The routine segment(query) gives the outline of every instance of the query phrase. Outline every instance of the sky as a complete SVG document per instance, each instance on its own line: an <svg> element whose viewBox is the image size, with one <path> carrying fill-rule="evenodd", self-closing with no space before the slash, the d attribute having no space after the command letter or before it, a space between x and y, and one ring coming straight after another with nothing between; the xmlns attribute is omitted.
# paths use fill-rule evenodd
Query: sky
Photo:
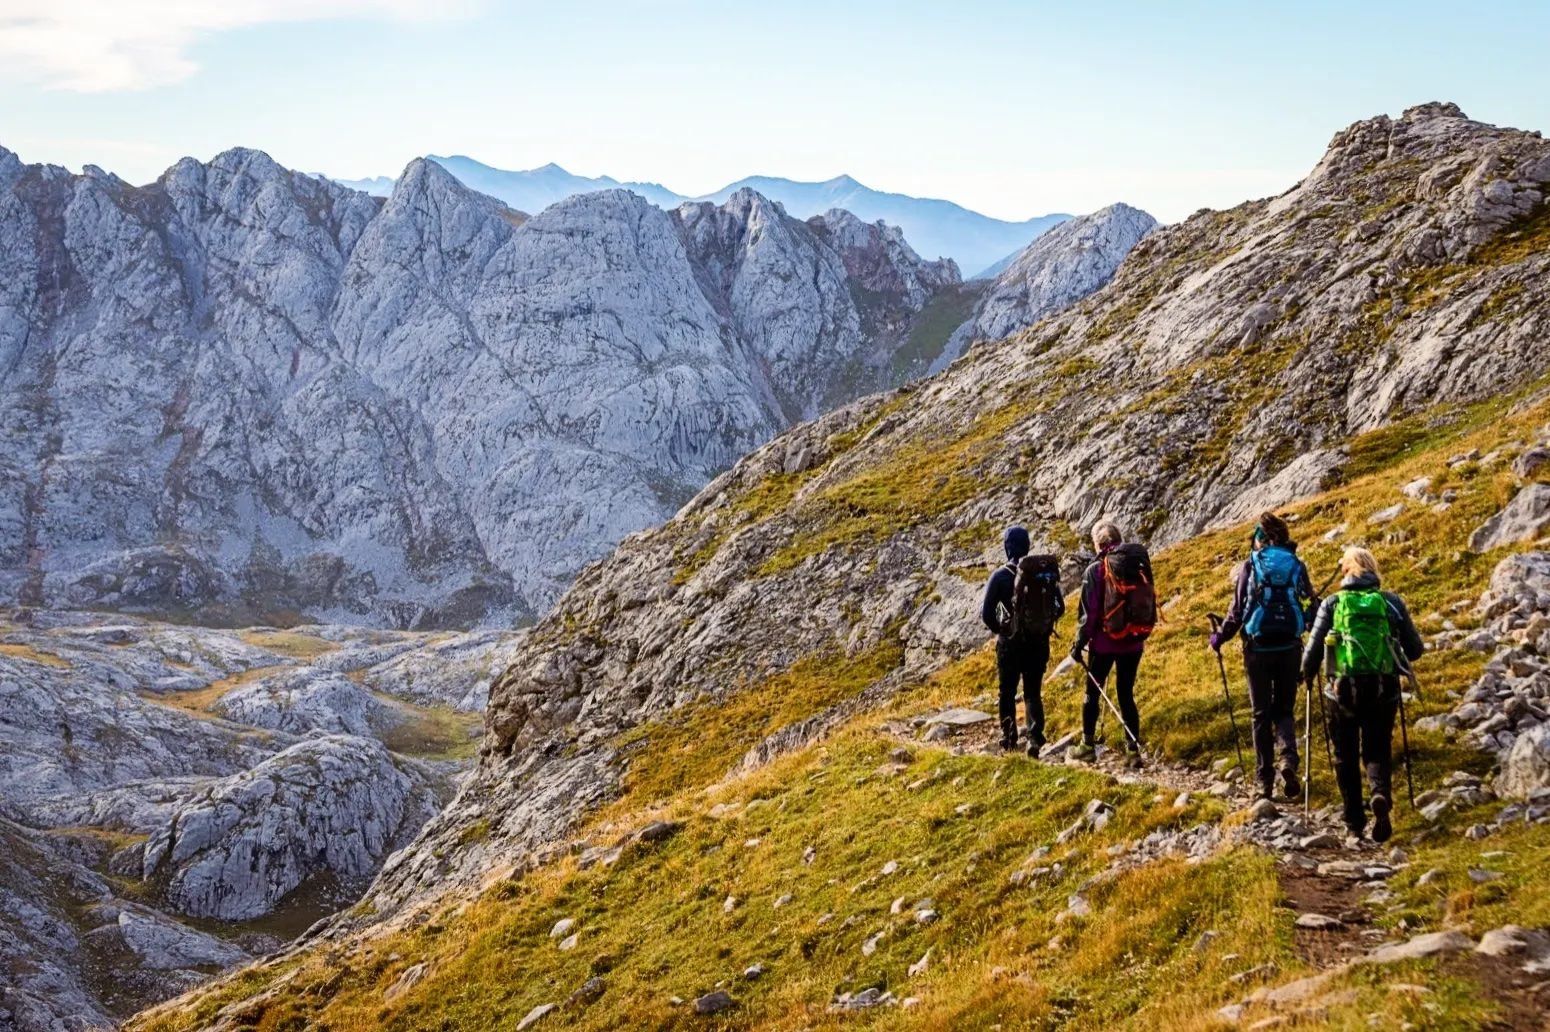
<svg viewBox="0 0 1550 1032"><path fill-rule="evenodd" d="M555 162L576 173L655 182L697 196L754 173L820 181L845 172L874 188L948 199L999 218L1018 219L1053 211L1085 212L1122 199L1167 220L1283 191L1310 169L1336 131L1356 120L1431 100L1453 100L1475 119L1530 129L1550 130L1550 2L1304 3L1283 5L1202 2L1071 4L974 0L952 2L613 0L536 3L494 0L0 0L0 143L28 161L99 165L133 182L149 182L182 155L207 159L230 146L256 146L289 167L349 178L395 174L418 154L466 154L499 168L525 169Z"/></svg>

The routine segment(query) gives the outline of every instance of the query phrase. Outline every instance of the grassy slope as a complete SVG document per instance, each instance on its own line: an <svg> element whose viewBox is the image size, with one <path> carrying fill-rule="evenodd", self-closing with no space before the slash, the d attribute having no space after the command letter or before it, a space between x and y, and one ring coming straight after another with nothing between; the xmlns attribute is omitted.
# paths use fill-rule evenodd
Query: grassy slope
<svg viewBox="0 0 1550 1032"><path fill-rule="evenodd" d="M851 720L833 735L749 775L725 777L758 735L853 692L898 657L872 653L843 663L817 662L718 706L696 706L629 734L647 740L620 799L592 823L592 841L606 843L658 816L684 820L684 831L660 846L629 846L617 864L582 870L570 859L493 886L484 896L411 930L389 932L347 955L319 950L244 974L137 1026L158 1031L198 1027L228 1002L245 999L248 1025L257 1029L508 1028L538 1003L561 1002L596 971L608 986L598 1002L545 1021L575 1027L1173 1028L1212 1027L1214 1008L1244 995L1226 976L1258 963L1276 963L1284 980L1308 969L1296 952L1271 859L1241 847L1198 866L1158 862L1090 890L1092 919L1056 925L1069 894L1109 861L1104 849L1157 828L1218 818L1217 803L1196 803L1181 816L1151 787L1117 785L1098 773L916 747L906 769L890 770L887 720L978 697L990 686L991 658L983 649ZM1429 415L1357 441L1345 484L1290 508L1316 578L1329 569L1339 547L1319 539L1340 522L1377 551L1391 585L1435 631L1443 609L1478 597L1498 557L1463 553L1467 533L1512 494L1504 467L1446 466L1450 454L1526 441L1550 416L1550 401L1513 416L1506 400ZM1203 763L1232 749L1214 660L1203 645L1204 613L1224 607L1243 527L1194 538L1156 558L1169 605L1145 666L1140 694L1146 733L1166 755ZM1482 814L1449 814L1446 834L1424 835L1422 821L1402 807L1397 829L1414 862L1395 882L1403 907L1380 920L1428 927L1550 924L1542 865L1550 830L1537 825L1471 843L1456 833ZM1384 979L1426 983L1434 992L1420 1001L1393 995L1369 972L1344 977L1358 996L1329 1010L1321 1027L1368 1028L1367 1013L1381 1012L1383 1027L1460 1028L1487 1022L1499 1004L1457 969L1420 964L1384 970ZM1446 708L1445 692L1463 690L1485 662L1480 654L1449 651L1423 661L1426 695L1410 719ZM1420 788L1458 767L1482 771L1488 762L1436 735L1413 734ZM1425 474L1459 495L1443 514L1412 502L1395 522L1368 527L1366 516L1399 500L1398 486ZM872 985L921 999L915 1008L839 1016L826 1010L834 994ZM1094 796L1116 804L1118 817L1102 834L1057 847L1052 836ZM740 1005L709 1023L668 1000L693 997L723 983ZM1015 888L1008 879L1043 844L1064 867L1061 876ZM1077 685L1065 678L1045 690L1056 732L1075 726ZM925 928L888 910L895 897L930 898L943 919ZM1486 850L1507 850L1488 862L1507 877L1476 887L1461 874ZM580 946L562 952L547 932L563 916L579 920ZM426 977L388 1002L384 994L410 965L427 962ZM1319 751L1316 791L1326 801L1333 790ZM1417 888L1418 874L1434 866L1447 872L1440 884ZM905 969L930 948L930 969L911 979ZM268 999L252 996L284 973L290 980ZM875 955L862 956L862 941L887 928ZM1233 686L1244 715L1241 669L1229 662ZM1191 948L1204 929L1220 933L1207 950ZM770 969L755 982L739 976L753 962ZM902 865L893 877L878 876L889 859Z"/></svg>

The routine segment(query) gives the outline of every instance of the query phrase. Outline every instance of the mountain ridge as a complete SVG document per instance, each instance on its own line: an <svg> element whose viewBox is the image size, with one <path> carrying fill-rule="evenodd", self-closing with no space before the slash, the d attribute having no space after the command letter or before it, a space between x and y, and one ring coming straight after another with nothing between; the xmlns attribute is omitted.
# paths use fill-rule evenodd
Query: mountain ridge
<svg viewBox="0 0 1550 1032"><path fill-rule="evenodd" d="M10 457L0 465L0 519L15 532L0 549L0 594L24 603L183 612L233 624L311 616L424 628L535 616L581 566L622 536L668 517L711 477L778 430L863 394L926 373L983 288L964 285L953 261L924 262L899 230L834 209L803 222L752 190L665 211L622 187L569 197L531 217L467 186L433 159L415 159L381 200L282 167L261 151L234 147L206 163L184 158L151 185L137 188L91 168L82 176L0 155L0 222L12 273L1 298L21 319L0 326ZM122 434L104 434L94 423L104 411L122 415Z"/></svg>
<svg viewBox="0 0 1550 1032"><path fill-rule="evenodd" d="M923 256L935 255L955 259L968 278L994 278L992 265L1022 250L1030 241L1071 215L1055 213L1018 220L1005 220L983 215L952 201L871 189L845 173L823 181L805 182L777 176L747 176L701 197L679 194L656 183L621 182L609 176L589 177L574 175L553 162L532 170L502 170L462 155L427 158L451 169L470 188L495 196L519 210L535 213L569 195L604 189L627 188L660 207L670 208L687 203L723 203L740 189L750 188L783 205L792 216L805 220L835 207L849 210L868 223L881 220L900 227ZM395 180L380 176L361 180L337 179L341 184L383 196Z"/></svg>
<svg viewBox="0 0 1550 1032"><path fill-rule="evenodd" d="M1234 786L1206 772L1231 767L1231 734L1201 629L1231 588L1225 575L1247 528L1235 521L1267 507L1289 507L1310 561L1328 566L1345 543L1368 544L1430 631L1453 635L1489 579L1493 558L1460 550L1471 527L1514 499L1543 493L1503 466L1544 440L1550 358L1541 347L1550 270L1550 147L1539 135L1469 121L1455 105L1429 103L1338 131L1301 183L1276 198L1209 212L1143 236L1105 287L1012 337L977 344L936 377L857 402L787 431L708 484L670 522L622 541L522 642L492 691L480 768L416 844L383 867L368 914L342 918L266 968L145 1016L145 1029L233 1028L242 1020L305 1023L369 1008L374 1020L408 1028L431 1013L541 1019L569 991L572 1021L595 1028L630 1013L663 1023L682 1020L684 999L748 1028L857 1021L922 1028L985 1020L1080 1028L1231 1024L1309 1002L1310 1014L1420 1013L1381 987L1375 997L1295 926L1280 901L1294 893L1384 907L1386 896L1354 894L1353 881L1392 880L1379 938L1398 928L1409 939L1361 963L1421 963L1401 973L1450 988L1436 999L1451 1020L1478 1020L1500 994L1464 966L1430 966L1423 950L1474 950L1473 906L1493 920L1550 921L1532 874L1475 875L1479 863L1506 861L1476 840L1499 834L1509 853L1543 848L1549 813L1456 790L1481 785L1490 760L1428 737L1417 759L1442 790L1441 818L1405 813L1403 854L1314 844L1326 818L1226 813ZM1102 515L1119 521L1155 549L1164 619L1148 648L1141 727L1158 773L1065 769L977 755L932 730L992 687L993 657L974 615L1002 526L1027 525L1036 549L1073 554ZM1455 647L1435 659L1443 689L1489 695L1516 655L1524 672L1543 668L1510 645L1489 665ZM1050 708L1065 728L1074 722L1079 683L1058 670Z"/></svg>

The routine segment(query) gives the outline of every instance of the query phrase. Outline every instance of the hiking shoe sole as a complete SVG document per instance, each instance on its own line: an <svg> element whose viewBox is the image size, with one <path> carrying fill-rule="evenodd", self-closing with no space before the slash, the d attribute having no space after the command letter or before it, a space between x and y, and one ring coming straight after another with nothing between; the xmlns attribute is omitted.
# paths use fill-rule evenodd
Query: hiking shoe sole
<svg viewBox="0 0 1550 1032"><path fill-rule="evenodd" d="M1388 799L1382 796L1375 796L1370 803L1374 818L1372 832L1373 841L1377 843L1385 842L1392 836L1392 829L1390 818L1391 805Z"/></svg>
<svg viewBox="0 0 1550 1032"><path fill-rule="evenodd" d="M1304 798L1304 787L1296 775L1287 773L1282 775L1285 796L1288 801L1301 802Z"/></svg>

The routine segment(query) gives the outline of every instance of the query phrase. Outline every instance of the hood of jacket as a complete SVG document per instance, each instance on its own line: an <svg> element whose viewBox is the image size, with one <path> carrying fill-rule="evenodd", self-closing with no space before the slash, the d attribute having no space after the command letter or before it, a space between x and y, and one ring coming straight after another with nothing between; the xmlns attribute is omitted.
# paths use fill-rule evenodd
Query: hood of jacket
<svg viewBox="0 0 1550 1032"><path fill-rule="evenodd" d="M1380 578L1376 574L1364 571L1360 574L1353 576L1348 576L1342 580L1341 590L1378 590L1381 586Z"/></svg>

